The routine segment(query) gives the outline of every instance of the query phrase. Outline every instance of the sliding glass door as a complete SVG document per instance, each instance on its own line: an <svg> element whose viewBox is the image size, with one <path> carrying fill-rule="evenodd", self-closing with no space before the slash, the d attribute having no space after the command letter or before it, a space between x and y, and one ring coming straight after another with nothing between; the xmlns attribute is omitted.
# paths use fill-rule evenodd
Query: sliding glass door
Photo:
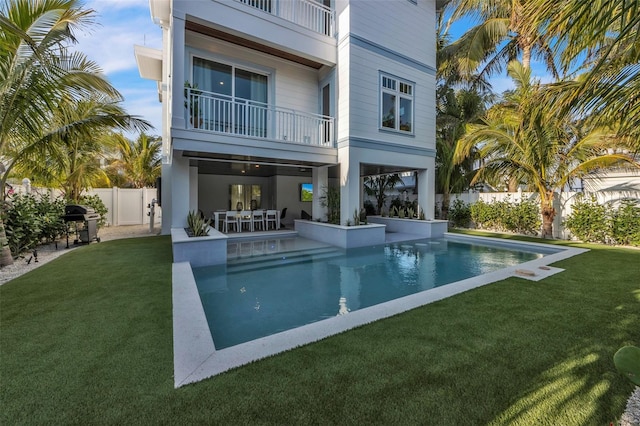
<svg viewBox="0 0 640 426"><path fill-rule="evenodd" d="M268 76L234 66L194 57L193 62L193 83L201 93L198 104L198 112L205 121L205 128L214 131L259 137L267 137Z"/></svg>

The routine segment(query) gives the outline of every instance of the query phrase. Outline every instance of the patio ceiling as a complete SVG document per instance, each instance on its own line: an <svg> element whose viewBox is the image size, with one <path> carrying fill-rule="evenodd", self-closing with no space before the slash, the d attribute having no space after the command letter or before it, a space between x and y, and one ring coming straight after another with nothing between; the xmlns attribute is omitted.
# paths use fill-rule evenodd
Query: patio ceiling
<svg viewBox="0 0 640 426"><path fill-rule="evenodd" d="M298 176L311 177L313 168L309 165L294 165L272 164L257 162L242 162L199 160L191 160L191 165L198 167L198 174L229 175L238 175L262 177L281 176ZM337 167L329 167L329 178L337 177L338 172Z"/></svg>
<svg viewBox="0 0 640 426"><path fill-rule="evenodd" d="M296 162L278 159L244 156L226 155L206 153L199 153L184 151L183 155L190 158L190 165L198 168L198 174L231 175L240 175L266 177L279 175L288 176L311 176L313 167L329 166L329 178L337 178L339 174L339 166L310 162ZM375 164L360 164L360 176L371 176L414 171L415 169L405 167Z"/></svg>
<svg viewBox="0 0 640 426"><path fill-rule="evenodd" d="M360 176L372 176L413 171L416 169L410 168L405 167L384 165L370 164L361 164L360 169Z"/></svg>

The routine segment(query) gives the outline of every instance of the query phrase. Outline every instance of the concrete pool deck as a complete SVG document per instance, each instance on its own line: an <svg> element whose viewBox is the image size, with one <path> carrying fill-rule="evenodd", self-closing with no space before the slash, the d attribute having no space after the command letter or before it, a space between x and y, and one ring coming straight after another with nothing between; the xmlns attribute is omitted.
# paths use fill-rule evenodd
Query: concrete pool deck
<svg viewBox="0 0 640 426"><path fill-rule="evenodd" d="M188 262L174 263L172 270L173 294L174 384L175 388L205 379L223 372L348 330L363 325L432 303L469 290L514 276L537 281L563 270L547 265L589 251L585 249L553 246L547 244L497 240L492 238L446 234L447 240L468 242L483 242L503 247L520 248L527 247L539 249L543 252L557 251L537 259L407 296L331 318L220 350L216 350L205 315L191 267ZM399 234L392 236L393 242L416 240L415 236Z"/></svg>

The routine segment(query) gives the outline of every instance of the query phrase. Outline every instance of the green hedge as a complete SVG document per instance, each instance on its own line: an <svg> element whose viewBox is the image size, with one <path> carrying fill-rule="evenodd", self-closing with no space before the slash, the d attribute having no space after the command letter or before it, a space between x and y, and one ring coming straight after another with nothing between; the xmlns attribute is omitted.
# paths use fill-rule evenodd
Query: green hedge
<svg viewBox="0 0 640 426"><path fill-rule="evenodd" d="M457 227L458 217L464 217L467 208L469 210L470 220L475 224L476 228L483 229L524 234L536 235L541 226L541 219L537 202L530 200L523 200L519 202L513 202L507 198L506 200L487 203L482 200L469 205L456 199L449 213L450 217L454 217L453 224Z"/></svg>
<svg viewBox="0 0 640 426"><path fill-rule="evenodd" d="M42 196L31 194L14 194L4 204L2 210L2 219L4 223L7 240L13 256L17 256L25 251L32 249L45 242L52 242L66 233L66 224L60 219L65 213L65 205L72 202L59 197L51 202L50 195ZM98 228L106 223L106 214L108 210L100 198L95 194L94 196L83 196L77 203L93 207L101 216L97 223Z"/></svg>
<svg viewBox="0 0 640 426"><path fill-rule="evenodd" d="M599 204L594 196L589 199L580 198L572 205L572 212L567 218L564 224L571 234L582 241L603 243L640 246L640 204L638 200L630 199L623 199L617 208L611 203Z"/></svg>
<svg viewBox="0 0 640 426"><path fill-rule="evenodd" d="M450 224L454 227L466 228L469 227L471 220L471 214L470 205L457 197L450 206L447 218Z"/></svg>

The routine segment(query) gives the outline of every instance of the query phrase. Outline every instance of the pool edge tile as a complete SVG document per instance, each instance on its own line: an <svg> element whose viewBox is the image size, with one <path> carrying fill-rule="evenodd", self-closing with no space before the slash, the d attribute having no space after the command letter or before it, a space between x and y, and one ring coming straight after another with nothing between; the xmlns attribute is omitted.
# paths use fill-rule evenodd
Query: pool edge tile
<svg viewBox="0 0 640 426"><path fill-rule="evenodd" d="M172 264L172 291L173 313L173 338L174 360L174 384L176 388L182 386L188 378L215 350L213 341L202 305L190 264L186 262Z"/></svg>

